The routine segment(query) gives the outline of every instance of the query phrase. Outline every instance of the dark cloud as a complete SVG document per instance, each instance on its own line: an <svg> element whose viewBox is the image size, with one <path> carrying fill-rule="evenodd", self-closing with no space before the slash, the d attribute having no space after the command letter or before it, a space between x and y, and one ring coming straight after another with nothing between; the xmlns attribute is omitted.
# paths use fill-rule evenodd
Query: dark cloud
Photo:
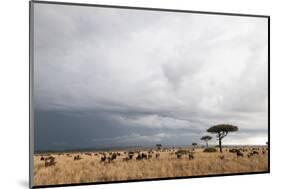
<svg viewBox="0 0 281 189"><path fill-rule="evenodd" d="M37 150L97 147L106 147L122 145L152 145L160 142L168 145L182 145L197 141L207 128L214 124L227 122L238 125L240 129L239 133L228 136L225 142L240 144L263 144L267 139L268 108L267 83L267 20L263 18L195 14L101 8L43 4L35 4L34 37L34 94L35 118L35 146Z"/></svg>

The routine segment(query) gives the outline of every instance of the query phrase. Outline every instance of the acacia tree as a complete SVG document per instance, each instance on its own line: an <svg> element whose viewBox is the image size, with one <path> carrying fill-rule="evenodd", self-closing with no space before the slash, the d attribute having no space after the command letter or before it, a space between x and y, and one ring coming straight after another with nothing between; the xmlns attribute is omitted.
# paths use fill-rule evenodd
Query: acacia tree
<svg viewBox="0 0 281 189"><path fill-rule="evenodd" d="M192 143L193 147L194 145L193 150L195 150L195 148L197 145L197 143Z"/></svg>
<svg viewBox="0 0 281 189"><path fill-rule="evenodd" d="M234 132L238 131L238 127L236 126L235 126L228 124L218 124L213 126L208 129L207 128L207 132L214 133L212 134L217 134L217 136L216 136L219 141L219 144L220 152L222 152L222 139L230 132Z"/></svg>
<svg viewBox="0 0 281 189"><path fill-rule="evenodd" d="M205 141L206 143L206 148L208 148L208 141L212 139L212 137L207 135L202 137L201 136L201 140Z"/></svg>
<svg viewBox="0 0 281 189"><path fill-rule="evenodd" d="M160 150L162 148L162 144L156 144L157 149Z"/></svg>

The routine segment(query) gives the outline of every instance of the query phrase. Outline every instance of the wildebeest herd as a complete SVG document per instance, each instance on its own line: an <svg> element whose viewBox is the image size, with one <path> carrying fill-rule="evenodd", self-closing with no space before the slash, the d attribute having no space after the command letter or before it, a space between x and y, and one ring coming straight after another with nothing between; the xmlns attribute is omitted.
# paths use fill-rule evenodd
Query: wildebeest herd
<svg viewBox="0 0 281 189"><path fill-rule="evenodd" d="M268 170L268 150L267 146L261 146L257 147L251 146L240 147L224 147L221 154L218 148L209 152L206 148L200 147L193 148L189 147L184 147L158 148L126 150L106 151L80 152L66 152L54 153L34 154L34 182L36 186L65 183L101 182L121 180L159 178L216 174L223 174L245 172L264 172Z"/></svg>
<svg viewBox="0 0 281 189"><path fill-rule="evenodd" d="M71 153L65 153L67 154L59 153L55 155L60 156L64 155L71 158L75 161L83 159L81 155L89 156L93 156L98 157L101 163L111 163L118 160L122 161L126 161L137 160L137 161L142 160L159 159L163 152L169 153L170 157L176 157L177 159L188 158L188 160L192 160L196 158L196 154L198 150L192 149L182 149L168 148L164 148L160 150L153 149L144 151L138 150L130 151L102 152L104 151L98 152L84 152L86 153L81 152L75 155L71 155ZM246 157L250 158L254 156L265 155L269 149L266 147L261 148L255 147L251 148L247 147L242 148L225 148L225 152L233 153L238 157L242 157L246 156ZM40 161L44 161L45 167L54 166L56 165L55 157L49 154L45 154L40 156ZM220 159L224 159L224 155L221 154L217 156Z"/></svg>

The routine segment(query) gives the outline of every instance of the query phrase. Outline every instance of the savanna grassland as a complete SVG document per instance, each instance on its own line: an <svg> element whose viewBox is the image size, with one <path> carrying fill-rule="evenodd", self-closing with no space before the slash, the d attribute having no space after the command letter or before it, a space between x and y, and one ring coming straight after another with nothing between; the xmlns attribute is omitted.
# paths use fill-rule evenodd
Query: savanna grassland
<svg viewBox="0 0 281 189"><path fill-rule="evenodd" d="M224 148L223 153L217 152L203 152L203 148L197 148L194 150L190 148L182 149L169 149L138 151L130 151L94 152L52 153L48 154L34 154L34 186L44 185L65 184L93 182L101 182L127 180L138 179L136 180L158 178L196 176L219 174L257 172L264 172L268 170L268 149L265 147L254 148L254 147L233 148Z"/></svg>

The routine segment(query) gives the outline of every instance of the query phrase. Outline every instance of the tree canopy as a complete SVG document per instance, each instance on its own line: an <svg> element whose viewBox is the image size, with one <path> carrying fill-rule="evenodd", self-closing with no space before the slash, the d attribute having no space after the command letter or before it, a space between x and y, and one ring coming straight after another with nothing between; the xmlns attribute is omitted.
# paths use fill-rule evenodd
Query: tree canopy
<svg viewBox="0 0 281 189"><path fill-rule="evenodd" d="M212 137L207 135L202 137L201 136L201 140L207 141L212 139Z"/></svg>
<svg viewBox="0 0 281 189"><path fill-rule="evenodd" d="M207 135L202 137L201 136L201 140L205 141L206 143L206 148L208 148L208 141L212 139L212 137Z"/></svg>
<svg viewBox="0 0 281 189"><path fill-rule="evenodd" d="M238 131L238 127L236 126L235 126L228 124L217 124L219 125L215 125L211 127L208 130L207 128L207 132L214 133L224 132L228 133L229 132L233 132Z"/></svg>

